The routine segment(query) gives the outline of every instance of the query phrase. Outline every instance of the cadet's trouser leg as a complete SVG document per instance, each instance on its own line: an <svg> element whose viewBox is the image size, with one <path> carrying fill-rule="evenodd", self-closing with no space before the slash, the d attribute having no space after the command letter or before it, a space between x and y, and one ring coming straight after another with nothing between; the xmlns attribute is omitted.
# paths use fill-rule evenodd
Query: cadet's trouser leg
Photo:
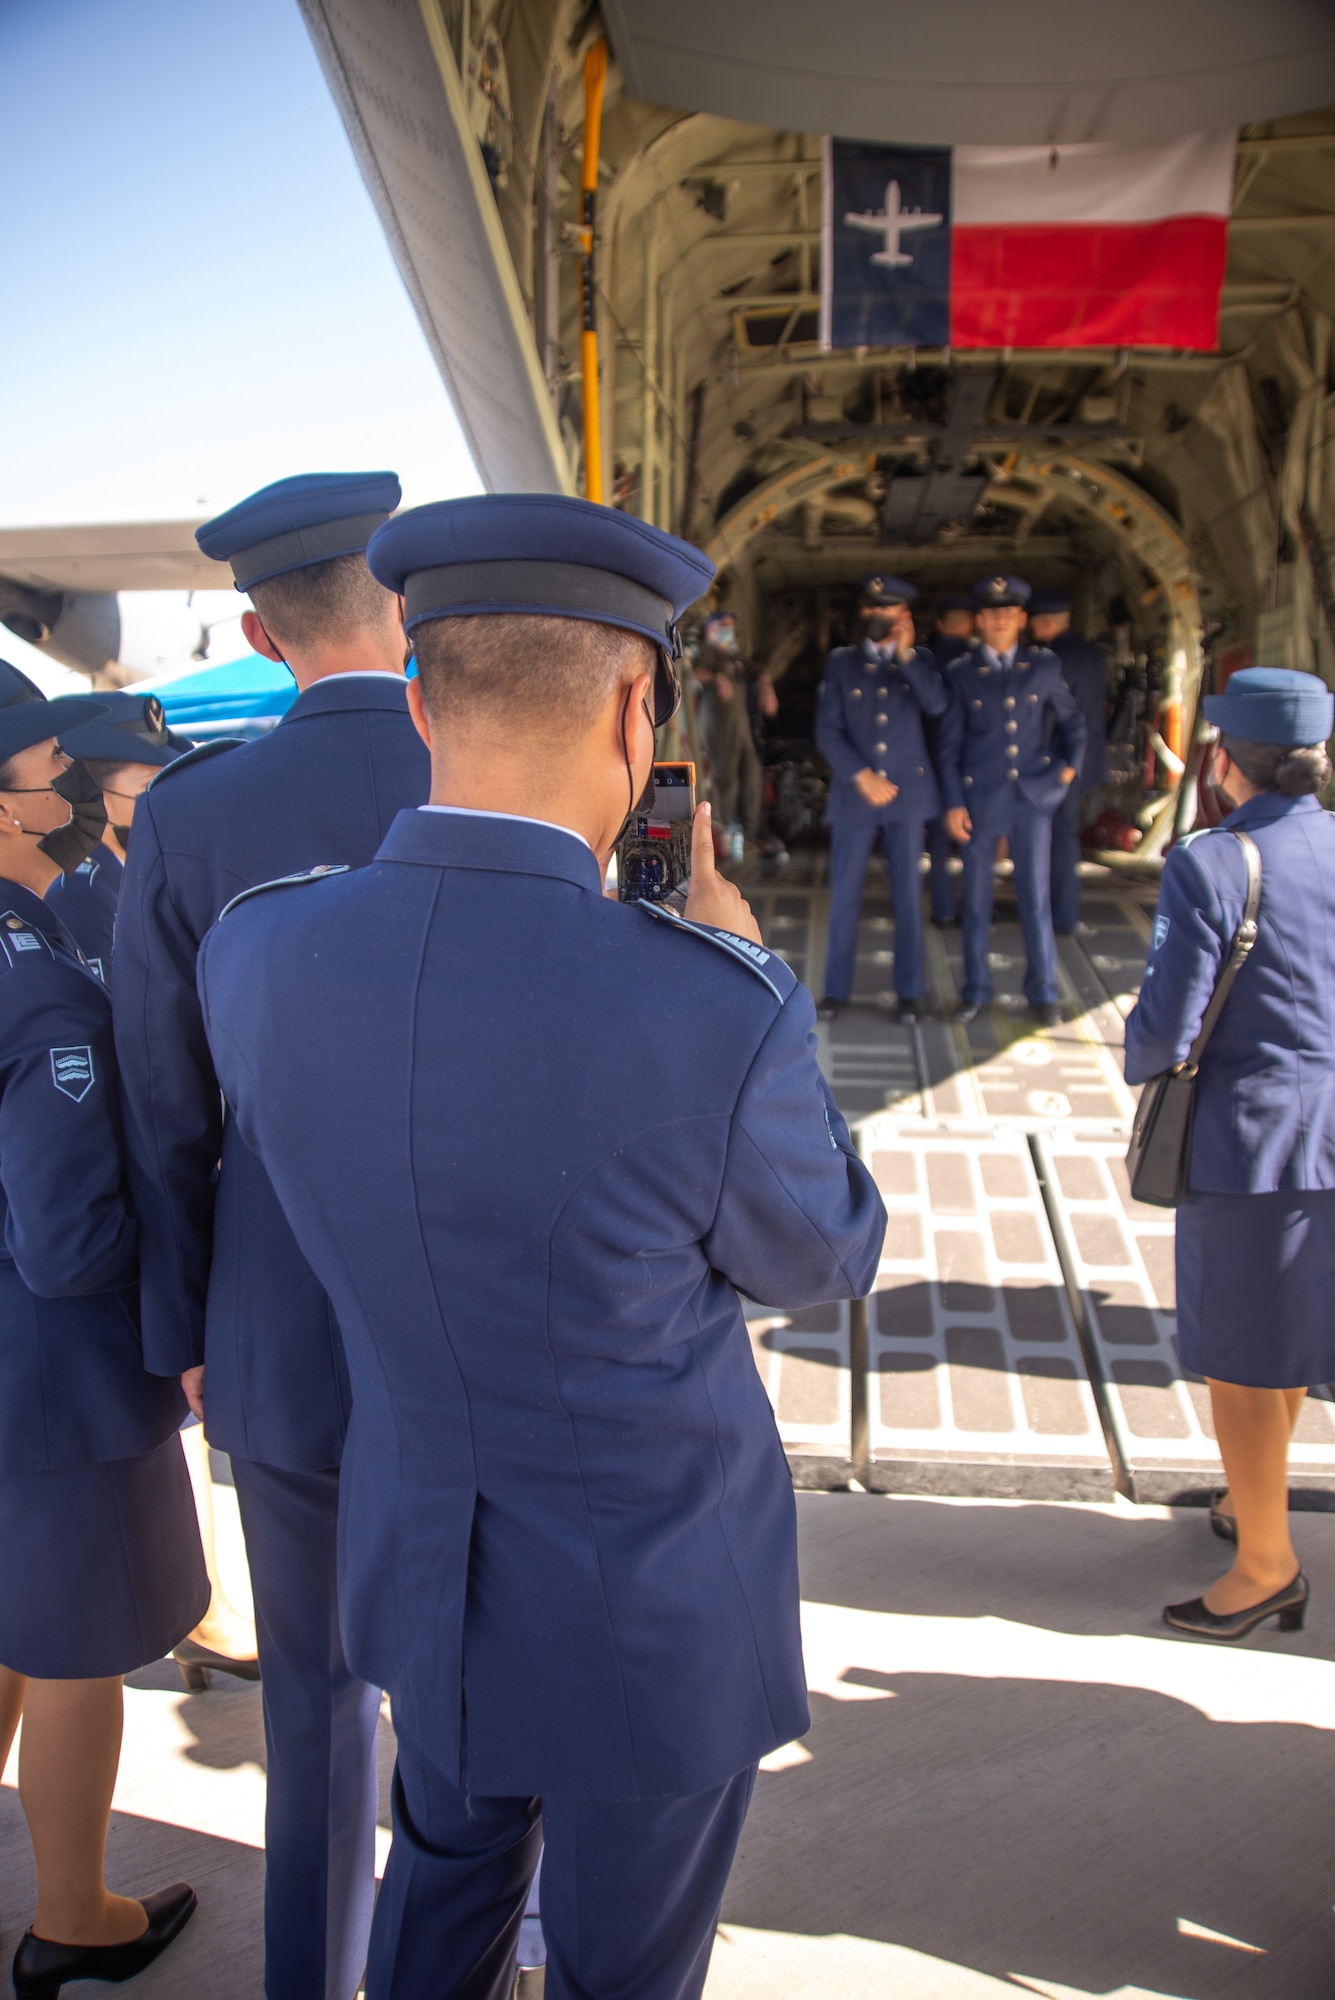
<svg viewBox="0 0 1335 2000"><path fill-rule="evenodd" d="M962 905L961 914L965 981L962 999L967 1003L986 1007L992 999L992 983L988 960L994 897L994 864L998 837L1008 829L1004 826L985 826L975 818L971 836L963 850Z"/></svg>
<svg viewBox="0 0 1335 2000"><path fill-rule="evenodd" d="M749 843L760 838L763 813L763 770L754 739L748 731L739 755L739 811L745 838Z"/></svg>
<svg viewBox="0 0 1335 2000"><path fill-rule="evenodd" d="M890 821L882 824L881 835L894 914L894 985L899 999L918 999L922 994L924 980L922 890L919 860L923 846L923 830L921 821Z"/></svg>
<svg viewBox="0 0 1335 2000"><path fill-rule="evenodd" d="M925 843L930 862L929 886L932 918L939 923L949 923L956 917L956 892L954 880L949 872L948 865L952 852L952 845L942 817L938 816L926 822Z"/></svg>
<svg viewBox="0 0 1335 2000"><path fill-rule="evenodd" d="M366 2000L509 2000L521 1923L529 1885L544 1845L537 1798L466 1796L400 1732L392 1802L393 1839L376 1907L367 1971ZM544 1862L543 1928L547 1933L547 1858Z"/></svg>
<svg viewBox="0 0 1335 2000"><path fill-rule="evenodd" d="M336 1587L337 1469L297 1473L234 1458L233 1467L255 1601L268 1763L266 1826L265 1990L269 2000L352 2000L364 1969L374 1895L374 1834L377 1806L375 1752L380 1693L350 1673L339 1633Z"/></svg>
<svg viewBox="0 0 1335 2000"><path fill-rule="evenodd" d="M1051 818L1026 801L1018 800L1010 835L1015 887L1027 958L1024 993L1031 1006L1057 1002L1059 995L1056 974L1056 952L1051 903Z"/></svg>
<svg viewBox="0 0 1335 2000"><path fill-rule="evenodd" d="M754 1766L700 1796L635 1803L466 1796L401 1736L394 1791L394 1838L377 1908L367 1984L367 2000L506 2000L527 1887L542 1850L542 1919L547 1948L546 2000L698 2000L704 1984L721 1902L754 1785Z"/></svg>
<svg viewBox="0 0 1335 2000"><path fill-rule="evenodd" d="M1051 900L1053 924L1056 931L1065 933L1074 932L1080 914L1080 890L1077 866L1080 856L1079 833L1082 797L1077 784L1072 784L1058 806L1051 823Z"/></svg>
<svg viewBox="0 0 1335 2000"><path fill-rule="evenodd" d="M698 2000L705 1983L721 1905L756 1778L752 1765L721 1786L693 1796L629 1803L544 1798L543 1925L548 1946L545 2000Z"/></svg>
<svg viewBox="0 0 1335 2000"><path fill-rule="evenodd" d="M823 988L826 995L844 1001L852 994L859 917L867 868L878 830L875 823L834 823L830 829L830 906L826 959Z"/></svg>
<svg viewBox="0 0 1335 2000"><path fill-rule="evenodd" d="M737 817L741 787L740 761L735 743L726 742L719 745L718 750L710 749L712 815L715 826L724 831Z"/></svg>

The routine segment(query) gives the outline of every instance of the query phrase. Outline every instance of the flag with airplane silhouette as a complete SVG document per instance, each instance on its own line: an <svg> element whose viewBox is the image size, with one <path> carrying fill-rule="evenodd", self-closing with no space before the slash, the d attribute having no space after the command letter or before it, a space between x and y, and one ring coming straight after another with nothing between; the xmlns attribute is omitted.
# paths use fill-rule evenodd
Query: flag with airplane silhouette
<svg viewBox="0 0 1335 2000"><path fill-rule="evenodd" d="M830 348L905 346L1036 347L1151 345L1206 350L1216 348L1233 184L1235 133L1229 130L1150 145L1097 142L1070 145L933 147L831 139L824 141L821 343Z"/></svg>

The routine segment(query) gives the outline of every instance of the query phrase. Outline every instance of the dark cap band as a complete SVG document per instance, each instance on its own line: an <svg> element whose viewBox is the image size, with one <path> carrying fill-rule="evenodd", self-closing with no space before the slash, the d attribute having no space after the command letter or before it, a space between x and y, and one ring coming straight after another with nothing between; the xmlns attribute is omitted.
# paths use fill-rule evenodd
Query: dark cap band
<svg viewBox="0 0 1335 2000"><path fill-rule="evenodd" d="M243 591L280 575L345 555L363 554L372 534L390 517L386 511L376 511L299 528L233 553L229 558L237 589Z"/></svg>
<svg viewBox="0 0 1335 2000"><path fill-rule="evenodd" d="M500 613L558 616L614 625L633 631L672 651L676 645L672 603L631 579L609 571L568 562L507 560L451 564L412 572L405 581L405 626L409 629L426 619Z"/></svg>

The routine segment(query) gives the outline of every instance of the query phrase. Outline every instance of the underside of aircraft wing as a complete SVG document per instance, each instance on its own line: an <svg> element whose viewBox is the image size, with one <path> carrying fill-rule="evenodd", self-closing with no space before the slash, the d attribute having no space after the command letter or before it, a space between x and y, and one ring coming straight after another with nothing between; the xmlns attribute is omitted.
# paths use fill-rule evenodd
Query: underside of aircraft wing
<svg viewBox="0 0 1335 2000"><path fill-rule="evenodd" d="M228 567L203 555L195 543L196 521L172 521L156 523L102 524L40 528L0 528L0 581L35 593L112 592L123 590L183 590L228 588L232 579Z"/></svg>

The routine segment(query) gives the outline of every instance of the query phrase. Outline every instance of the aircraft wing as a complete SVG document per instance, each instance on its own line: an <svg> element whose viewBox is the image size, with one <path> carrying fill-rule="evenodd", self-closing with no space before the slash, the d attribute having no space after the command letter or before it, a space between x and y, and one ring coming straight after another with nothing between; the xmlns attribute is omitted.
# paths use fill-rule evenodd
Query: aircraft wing
<svg viewBox="0 0 1335 2000"><path fill-rule="evenodd" d="M204 556L195 543L196 520L152 523L102 524L40 528L0 528L0 580L37 593L95 592L110 593L125 590L182 590L228 587L232 580L229 567Z"/></svg>

